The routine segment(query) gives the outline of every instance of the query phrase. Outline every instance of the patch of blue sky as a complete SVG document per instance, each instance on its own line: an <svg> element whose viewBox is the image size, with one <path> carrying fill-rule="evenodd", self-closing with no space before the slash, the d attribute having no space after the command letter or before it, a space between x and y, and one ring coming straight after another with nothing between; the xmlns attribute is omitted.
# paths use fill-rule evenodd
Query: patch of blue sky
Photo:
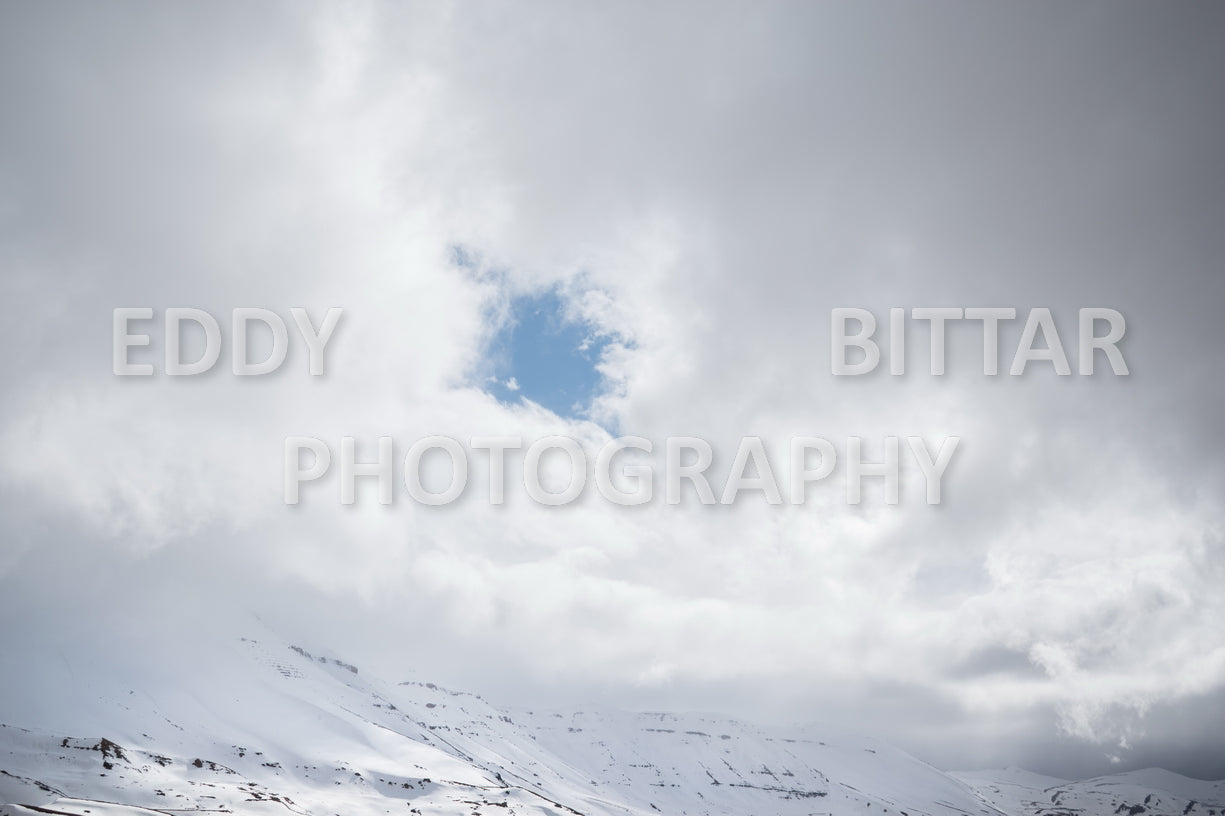
<svg viewBox="0 0 1225 816"><path fill-rule="evenodd" d="M613 338L570 308L566 292L555 286L542 292L513 296L489 317L500 326L489 342L480 372L482 388L504 402L515 404L526 398L563 417L586 420L594 399L604 386L603 377L597 367L605 350ZM458 244L451 247L453 265L475 279L506 286L506 272L486 265L479 252Z"/></svg>
<svg viewBox="0 0 1225 816"><path fill-rule="evenodd" d="M588 322L568 312L566 299L556 287L542 293L519 296L512 299L509 306L509 319L491 343L490 356L496 369L485 384L486 390L503 401L514 402L526 398L564 417L584 419L601 387L602 377L597 367L610 338Z"/></svg>

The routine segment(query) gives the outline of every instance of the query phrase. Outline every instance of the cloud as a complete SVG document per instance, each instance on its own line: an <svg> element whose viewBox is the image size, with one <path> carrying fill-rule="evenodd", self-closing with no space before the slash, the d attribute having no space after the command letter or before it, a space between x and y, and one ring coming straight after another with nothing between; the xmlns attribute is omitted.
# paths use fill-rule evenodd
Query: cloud
<svg viewBox="0 0 1225 816"><path fill-rule="evenodd" d="M1215 746L1185 711L1217 711L1225 679L1220 639L1222 559L1221 370L1222 116L1216 97L1221 12L1197 5L1159 14L1145 5L904 9L790 4L591 8L541 2L517 11L362 4L296 14L226 5L202 12L8 7L1 30L0 261L7 304L0 420L4 592L48 638L77 631L40 589L51 580L74 609L106 596L137 606L142 585L281 615L394 673L421 659L496 698L592 697L625 705L707 706L879 732L950 766L983 757L1106 768L1103 745L1124 761L1190 763L1176 737ZM777 454L792 435L862 436L872 457L886 435L961 436L943 506L927 507L911 472L899 506L846 505L836 473L804 507L616 507L590 499L554 511L513 493L500 508L481 500L488 466L474 457L471 495L446 509L414 506L400 487L389 509L360 492L357 507L339 507L336 478L306 487L301 507L283 506L281 460L285 436L356 437L362 458L387 434L403 450L425 435L573 435L594 451L611 433L703 436L714 444L719 480L743 435L759 435ZM1127 316L1129 377L1059 378L1038 364L1018 378L981 376L981 335L951 327L947 376L926 376L927 334L911 327L907 377L829 375L829 309L940 305L1050 306L1063 337L1075 337L1077 307L1112 306ZM307 377L302 348L271 378L119 379L110 374L110 309L130 305L203 307L223 320L237 306L345 308L325 378ZM514 321L513 300L552 291L576 325L594 390L561 403L533 395L522 370L501 370L494 340ZM526 399L498 402L490 376ZM999 347L1016 348L1021 325L1007 325ZM1225 757L1195 767L1225 774Z"/></svg>

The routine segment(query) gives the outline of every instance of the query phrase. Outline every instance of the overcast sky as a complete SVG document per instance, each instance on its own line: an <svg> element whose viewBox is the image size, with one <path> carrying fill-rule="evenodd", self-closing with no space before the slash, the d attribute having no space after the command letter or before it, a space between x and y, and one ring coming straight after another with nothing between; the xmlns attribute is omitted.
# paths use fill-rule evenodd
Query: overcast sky
<svg viewBox="0 0 1225 816"><path fill-rule="evenodd" d="M944 768L1015 764L1072 777L1148 765L1225 778L1225 434L1225 320L1225 8L1205 3L328 4L6 3L0 6L0 342L0 604L3 652L46 641L68 651L120 628L130 640L161 620L221 621L220 610L254 610L394 679L413 670L509 703L699 709L880 735ZM427 436L570 435L596 447L612 434L704 436L725 473L741 436L760 435L774 454L793 436L860 437L876 459L886 436L961 437L939 507L927 506L912 472L895 507L872 485L858 507L845 504L841 468L802 506L771 507L749 495L732 507L616 507L590 494L567 508L542 508L511 488L505 506L488 506L477 460L468 496L447 508L417 507L398 484L394 505L338 506L335 481L306 486L298 508L282 502L282 447L285 436L354 437L368 459L378 436L394 436L398 452ZM1127 376L1059 377L1037 362L1022 376L983 377L978 330L950 326L948 374L928 376L926 327L912 325L907 376L830 374L830 309L854 306L874 311L929 306L1050 307L1074 367L1078 308L1104 305L1125 315ZM227 324L233 307L272 308L291 324L290 358L275 376L236 379L225 364L201 377L114 377L110 364L113 308L200 307ZM312 378L288 313L344 308L324 377ZM28 717L31 693L7 671L0 712L7 721ZM1019 343L1021 320L1000 329L1002 369ZM160 363L161 327L152 322L153 353L133 358Z"/></svg>

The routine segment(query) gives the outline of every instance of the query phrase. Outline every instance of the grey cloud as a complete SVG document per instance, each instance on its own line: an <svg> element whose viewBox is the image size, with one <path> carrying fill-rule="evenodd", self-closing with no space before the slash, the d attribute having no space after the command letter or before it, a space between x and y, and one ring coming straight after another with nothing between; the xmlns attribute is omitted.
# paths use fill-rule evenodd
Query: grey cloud
<svg viewBox="0 0 1225 816"><path fill-rule="evenodd" d="M394 671L412 650L492 696L567 695L761 712L868 727L946 765L1014 762L1055 774L1106 770L1105 749L1058 732L1061 714L1138 699L1147 709L1127 761L1225 775L1211 722L1222 681L1205 658L1219 640L1221 335L1225 116L1219 94L1225 17L1215 4L940 5L629 5L598 9L540 2L526 7L213 5L209 7L16 5L0 10L0 262L11 318L0 324L6 354L0 420L12 454L2 476L5 602L32 622L3 638L84 637L73 620L107 598L138 611L142 592L248 607L306 621ZM623 389L603 406L627 433L704 433L724 446L744 435L959 434L965 437L944 507L847 511L831 484L819 513L609 514L593 503L557 515L466 505L433 515L401 506L377 518L320 504L291 515L276 505L279 441L286 434L589 432L453 387L479 365L498 287L454 272L448 252L470 246L514 288L580 281L611 299L599 318L634 345L608 367ZM1111 305L1127 316L1130 378L980 377L978 335L953 328L947 377L926 376L925 331L911 327L909 376L837 380L828 373L830 307L1050 306L1070 344L1078 306ZM316 385L288 376L240 386L224 375L178 385L118 383L109 373L109 309L139 305L348 307L335 374ZM497 653L507 677L494 681L473 656ZM139 630L136 611L115 616L116 629ZM1003 355L1020 334L1017 324L1003 331Z"/></svg>

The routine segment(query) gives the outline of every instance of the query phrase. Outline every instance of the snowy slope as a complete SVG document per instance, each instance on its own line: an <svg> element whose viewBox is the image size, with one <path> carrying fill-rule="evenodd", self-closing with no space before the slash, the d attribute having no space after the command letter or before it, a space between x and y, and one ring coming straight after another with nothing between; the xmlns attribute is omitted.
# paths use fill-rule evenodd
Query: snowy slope
<svg viewBox="0 0 1225 816"><path fill-rule="evenodd" d="M964 784L883 745L830 745L804 734L776 734L719 717L587 712L533 712L500 710L476 696L417 682L394 684L371 678L340 659L259 632L260 637L196 642L176 655L150 650L148 660L133 668L106 665L101 658L72 654L37 687L11 689L0 735L0 802L9 802L5 814L24 813L16 804L64 813L120 814L119 805L162 813L190 810L253 813L369 814L402 813L762 814L862 813L993 814ZM58 705L35 707L47 699L58 699Z"/></svg>
<svg viewBox="0 0 1225 816"><path fill-rule="evenodd" d="M1009 769L1002 771L984 771L952 774L975 789L983 799L1005 811L1020 816L1199 816L1225 816L1225 782L1213 782L1191 779L1162 769L1148 769L1074 782Z"/></svg>
<svg viewBox="0 0 1225 816"><path fill-rule="evenodd" d="M386 683L335 657L261 631L258 638L194 639L180 651L145 649L144 657L108 662L104 655L46 653L22 658L39 680L8 687L0 702L0 800L0 815L43 813L101 816L193 812L336 814L589 814L593 816L643 816L660 813L720 816L878 813L906 816L996 816L1001 813L1101 812L1115 800L1137 802L1167 784L1149 803L1179 803L1190 788L1154 775L1067 789L1051 811L1047 786L1070 783L1042 778L947 775L894 749L871 742L833 742L802 731L767 730L718 716L628 713L515 711L496 708L479 697L423 682ZM1204 782L1197 801L1218 801L1216 787Z"/></svg>

